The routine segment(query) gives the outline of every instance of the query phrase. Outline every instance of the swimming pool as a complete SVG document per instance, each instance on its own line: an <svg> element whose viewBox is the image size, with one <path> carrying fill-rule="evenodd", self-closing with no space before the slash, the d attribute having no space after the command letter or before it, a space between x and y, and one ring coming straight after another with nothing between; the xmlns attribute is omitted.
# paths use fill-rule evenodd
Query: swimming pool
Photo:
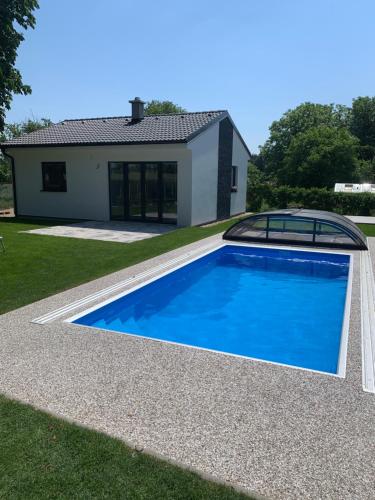
<svg viewBox="0 0 375 500"><path fill-rule="evenodd" d="M351 255L339 253L329 253L232 244L227 244L179 268L68 320L76 324L200 348L343 376L345 369L346 340L342 334L349 315L345 310L345 304L349 302L348 286Z"/></svg>

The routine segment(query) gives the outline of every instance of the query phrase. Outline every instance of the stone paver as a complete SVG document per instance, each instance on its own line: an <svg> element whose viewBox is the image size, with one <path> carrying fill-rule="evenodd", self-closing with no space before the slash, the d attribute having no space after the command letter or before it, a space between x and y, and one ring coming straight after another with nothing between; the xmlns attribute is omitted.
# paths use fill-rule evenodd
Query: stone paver
<svg viewBox="0 0 375 500"><path fill-rule="evenodd" d="M74 223L61 226L53 226L30 230L25 232L33 234L66 237L107 241L126 243L130 243L160 235L176 229L176 225L166 224L135 222L121 222L114 221L108 222L88 221L86 222Z"/></svg>
<svg viewBox="0 0 375 500"><path fill-rule="evenodd" d="M291 499L368 500L374 498L375 484L374 468L375 450L375 395L362 391L360 293L359 288L359 253L354 253L353 287L346 378L342 378L212 352L73 325L60 320L42 325L29 323L31 319L160 264L165 263L201 245L220 243L220 237L216 236L163 255L22 308L0 316L0 392L62 417L91 427L158 454L273 499Z"/></svg>

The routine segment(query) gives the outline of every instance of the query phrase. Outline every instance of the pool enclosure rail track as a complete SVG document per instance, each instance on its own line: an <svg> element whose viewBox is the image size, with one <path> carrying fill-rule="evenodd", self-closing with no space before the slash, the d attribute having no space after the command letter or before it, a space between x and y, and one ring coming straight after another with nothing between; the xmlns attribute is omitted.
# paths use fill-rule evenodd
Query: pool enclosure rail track
<svg viewBox="0 0 375 500"><path fill-rule="evenodd" d="M369 252L361 252L361 274L360 278L361 282L361 320L362 342L362 373L363 389L367 392L375 393L375 285L371 259Z"/></svg>

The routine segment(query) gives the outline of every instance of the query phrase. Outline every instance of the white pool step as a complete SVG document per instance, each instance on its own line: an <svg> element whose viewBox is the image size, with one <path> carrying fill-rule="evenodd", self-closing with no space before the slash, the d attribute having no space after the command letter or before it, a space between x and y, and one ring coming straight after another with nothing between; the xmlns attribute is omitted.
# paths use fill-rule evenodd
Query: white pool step
<svg viewBox="0 0 375 500"><path fill-rule="evenodd" d="M53 321L77 309L105 296L119 291L124 288L134 284L137 282L158 274L169 269L172 270L184 261L196 255L205 253L207 251L218 247L217 242L204 246L200 247L168 261L167 262L151 268L143 272L133 276L85 297L52 311L30 321L33 323L45 324Z"/></svg>
<svg viewBox="0 0 375 500"><path fill-rule="evenodd" d="M361 319L362 341L362 372L363 388L365 391L375 393L375 285L370 251L361 252Z"/></svg>

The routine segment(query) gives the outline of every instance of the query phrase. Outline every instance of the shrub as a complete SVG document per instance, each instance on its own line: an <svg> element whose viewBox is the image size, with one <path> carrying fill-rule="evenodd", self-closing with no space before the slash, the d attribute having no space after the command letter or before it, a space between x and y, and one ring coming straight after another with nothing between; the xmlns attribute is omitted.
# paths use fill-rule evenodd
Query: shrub
<svg viewBox="0 0 375 500"><path fill-rule="evenodd" d="M248 188L248 210L256 212L268 207L270 209L278 209L299 207L337 212L344 215L363 215L361 216L375 215L375 195L368 193L336 193L326 188L298 188L286 186L273 186L269 184L256 185Z"/></svg>
<svg viewBox="0 0 375 500"><path fill-rule="evenodd" d="M13 200L12 185L10 184L1 184L0 182L0 210L5 209L11 208L13 205Z"/></svg>

